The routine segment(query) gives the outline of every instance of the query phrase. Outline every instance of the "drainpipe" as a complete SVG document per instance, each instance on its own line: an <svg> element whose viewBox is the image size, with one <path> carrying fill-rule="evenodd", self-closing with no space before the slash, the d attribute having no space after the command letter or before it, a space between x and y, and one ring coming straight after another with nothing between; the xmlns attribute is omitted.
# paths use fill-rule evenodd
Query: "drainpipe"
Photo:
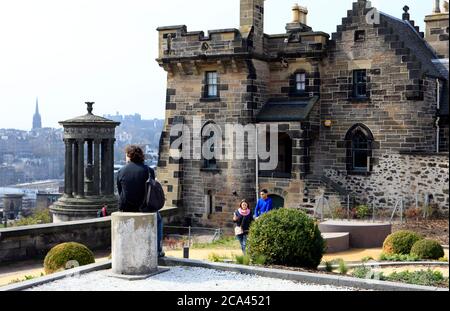
<svg viewBox="0 0 450 311"><path fill-rule="evenodd" d="M440 151L439 142L440 144L440 124L439 126L440 121L440 117L438 116L436 119L436 152L439 153ZM439 114L440 106L440 96L441 98L440 91L440 80L438 79L436 79L437 89L437 110Z"/></svg>
<svg viewBox="0 0 450 311"><path fill-rule="evenodd" d="M440 121L440 117L437 117L436 122L436 127L437 131L436 136L436 152L439 153L440 151L439 142L440 144L440 124L439 126Z"/></svg>

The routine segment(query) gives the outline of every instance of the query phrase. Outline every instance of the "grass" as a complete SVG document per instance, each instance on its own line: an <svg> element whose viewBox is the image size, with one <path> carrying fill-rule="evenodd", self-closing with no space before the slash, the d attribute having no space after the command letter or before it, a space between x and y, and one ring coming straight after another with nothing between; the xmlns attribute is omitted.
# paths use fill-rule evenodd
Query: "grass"
<svg viewBox="0 0 450 311"><path fill-rule="evenodd" d="M232 259L228 256L221 255L214 253L210 253L208 256L208 260L212 262L224 262L226 260L230 260Z"/></svg>
<svg viewBox="0 0 450 311"><path fill-rule="evenodd" d="M44 273L40 272L42 273L38 276L26 275L25 274L24 279L19 279L19 278L11 280L9 283L10 284L20 283L21 282L31 280L39 277L43 277L44 275Z"/></svg>
<svg viewBox="0 0 450 311"><path fill-rule="evenodd" d="M240 245L238 240L233 236L233 237L227 236L229 237L222 237L222 238L211 243L194 243L191 249L240 249Z"/></svg>

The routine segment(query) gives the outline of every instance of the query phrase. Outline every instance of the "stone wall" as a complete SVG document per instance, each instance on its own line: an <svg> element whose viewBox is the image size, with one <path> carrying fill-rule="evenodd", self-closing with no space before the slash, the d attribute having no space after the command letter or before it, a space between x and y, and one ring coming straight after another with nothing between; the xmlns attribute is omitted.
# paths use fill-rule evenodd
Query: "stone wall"
<svg viewBox="0 0 450 311"><path fill-rule="evenodd" d="M419 203L423 203L426 194L431 194L433 198L432 202L437 203L442 210L449 210L449 154L385 154L380 156L380 161L370 176L362 176L348 175L344 172L333 169L326 170L325 175L338 184L344 187L354 195L358 203L374 203L376 208L393 208L396 202L400 197L404 197L406 201L406 207L414 205L416 196L419 195Z"/></svg>
<svg viewBox="0 0 450 311"><path fill-rule="evenodd" d="M77 221L65 223L38 225L31 226L0 229L0 263L11 262L34 259L43 259L51 248L61 243L68 242L78 242L83 244L92 250L105 250L109 248L111 244L111 224L110 217L83 221Z"/></svg>
<svg viewBox="0 0 450 311"><path fill-rule="evenodd" d="M384 154L403 152L436 152L436 130L434 126L436 111L436 81L423 74L422 64L410 55L414 52L404 47L399 37L393 34L392 26L381 17L381 23L373 25L367 23L365 18L365 1L358 1L343 20L343 24L337 27L338 31L334 33L329 55L322 63L321 114L322 123L319 140L313 148L312 163L315 175L322 175L325 170L343 171L347 169L347 148L345 137L348 131L356 124L362 124L370 130L374 137L372 165L376 167ZM353 98L353 70L365 69L367 73L367 89L369 96L365 98ZM360 42L354 40L356 30L365 32L365 39ZM323 120L332 120L332 126L328 128L323 125Z"/></svg>

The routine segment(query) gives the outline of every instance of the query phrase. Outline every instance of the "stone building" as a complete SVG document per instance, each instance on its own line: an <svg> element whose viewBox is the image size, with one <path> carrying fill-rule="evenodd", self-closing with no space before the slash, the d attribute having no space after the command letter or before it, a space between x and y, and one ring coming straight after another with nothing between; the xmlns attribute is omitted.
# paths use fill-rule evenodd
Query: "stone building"
<svg viewBox="0 0 450 311"><path fill-rule="evenodd" d="M209 30L207 37L203 32L188 32L186 26L159 27L159 64L167 73L167 97L165 126L161 137L158 177L167 190L168 205L179 208L178 219L195 225L231 226L231 214L243 197L254 205L258 189L268 188L277 207L299 208L313 201L317 190L324 187L328 194L351 196L356 203L374 204L378 208L392 208L398 198L432 197L442 209L448 209L448 154L443 152L448 150L448 52L448 9L426 17L427 36L410 20L409 9L406 5L401 18L392 17L373 8L368 0L355 1L333 35L311 29L307 22L308 9L297 5L293 6L293 21L287 24L285 34L269 35L264 33L264 0L240 0L240 29ZM230 159L219 156L228 148L227 144L207 145L206 139L225 131L226 124L277 126L277 166L271 170L257 170L256 158L248 157ZM201 137L200 142L183 142L174 150L172 145L181 136L172 130L180 126ZM217 156L211 159L197 156L205 146ZM251 132L243 142L244 152L253 148ZM184 153L180 160L172 155L177 151Z"/></svg>

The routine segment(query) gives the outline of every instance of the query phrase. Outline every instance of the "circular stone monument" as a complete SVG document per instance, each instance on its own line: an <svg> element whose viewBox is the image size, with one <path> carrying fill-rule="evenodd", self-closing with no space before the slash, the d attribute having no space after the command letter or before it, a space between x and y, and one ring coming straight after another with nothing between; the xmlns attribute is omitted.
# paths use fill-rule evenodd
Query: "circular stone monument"
<svg viewBox="0 0 450 311"><path fill-rule="evenodd" d="M50 207L53 217L53 223L81 220L96 218L98 212L105 204L110 212L115 212L118 207L118 200L114 192L114 155L115 129L120 123L92 114L94 102L86 102L88 114L76 118L61 122L64 128L65 156L65 184L63 197Z"/></svg>

